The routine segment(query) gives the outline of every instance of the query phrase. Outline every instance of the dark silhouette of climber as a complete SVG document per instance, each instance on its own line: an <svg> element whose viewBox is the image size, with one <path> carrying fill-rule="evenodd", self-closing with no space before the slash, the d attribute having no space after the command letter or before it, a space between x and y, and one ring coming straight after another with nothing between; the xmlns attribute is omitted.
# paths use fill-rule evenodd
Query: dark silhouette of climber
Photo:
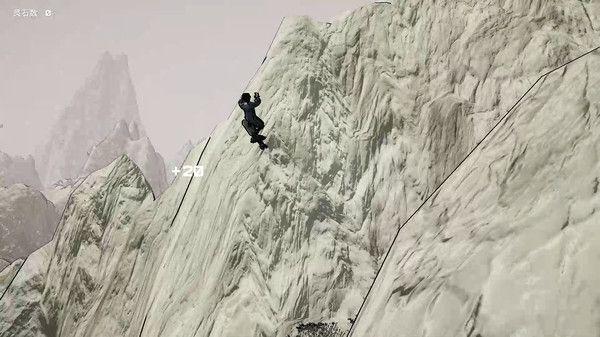
<svg viewBox="0 0 600 337"><path fill-rule="evenodd" d="M256 114L255 108L260 105L261 101L259 93L255 91L254 96L254 102L250 101L251 97L249 93L243 93L238 103L240 107L244 112L244 119L242 122L242 124L248 133L251 137L250 143L258 143L260 148L264 149L268 147L263 141L266 137L258 133L264 128L264 123Z"/></svg>

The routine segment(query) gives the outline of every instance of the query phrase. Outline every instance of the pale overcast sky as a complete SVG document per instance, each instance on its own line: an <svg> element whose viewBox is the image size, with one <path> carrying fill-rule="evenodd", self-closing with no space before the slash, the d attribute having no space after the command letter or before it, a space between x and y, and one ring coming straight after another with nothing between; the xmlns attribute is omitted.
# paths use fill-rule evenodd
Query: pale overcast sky
<svg viewBox="0 0 600 337"><path fill-rule="evenodd" d="M361 0L308 0L286 1L264 0L257 1L237 0L224 1L144 0L106 0L90 1L72 0L50 1L0 0L0 125L0 150L12 154L32 154L36 145L42 141L57 114L69 103L75 92L83 83L104 51L128 54L130 69L144 126L158 151L168 158L189 139L195 140L207 135L213 126L227 117L244 87L259 65L282 17L296 15L307 15L323 21L373 1ZM37 9L41 15L36 19L14 18L13 11L19 8ZM47 9L53 12L49 18L41 14Z"/></svg>

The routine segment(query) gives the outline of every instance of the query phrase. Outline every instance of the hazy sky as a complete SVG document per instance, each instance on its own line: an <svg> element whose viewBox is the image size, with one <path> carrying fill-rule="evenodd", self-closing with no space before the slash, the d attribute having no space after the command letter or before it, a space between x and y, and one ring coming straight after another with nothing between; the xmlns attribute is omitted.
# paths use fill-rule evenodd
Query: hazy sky
<svg viewBox="0 0 600 337"><path fill-rule="evenodd" d="M85 1L77 0L46 1L0 0L0 125L0 150L12 154L34 154L34 148L43 141L56 116L71 100L76 90L83 84L104 51L127 54L142 121L156 149L168 158L189 139L195 140L207 135L213 126L227 117L244 87L259 65L282 17L294 15L309 15L320 20L324 20L373 1L357 0L234 1L112 0ZM13 16L15 9L36 9L39 13L37 18L21 18ZM44 16L46 10L52 10L52 16Z"/></svg>

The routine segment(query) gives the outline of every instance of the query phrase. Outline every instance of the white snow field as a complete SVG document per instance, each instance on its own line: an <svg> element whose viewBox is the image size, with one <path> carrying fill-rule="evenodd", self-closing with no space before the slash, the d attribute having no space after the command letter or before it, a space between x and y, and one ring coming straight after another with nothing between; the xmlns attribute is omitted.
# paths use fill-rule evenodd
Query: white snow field
<svg viewBox="0 0 600 337"><path fill-rule="evenodd" d="M398 229L527 90L544 73L600 45L600 4L573 0L549 1L492 1L408 0L365 6L329 24L298 17L285 19L265 60L247 91L259 91L264 101L258 109L271 149L261 153L240 125L241 112L237 110L187 156L186 165L204 165L204 176L190 179L180 175L155 202L139 170L124 157L87 178L69 202L53 241L29 257L0 301L0 336L263 337L309 336L301 323L335 322L339 337L347 332ZM532 90L500 127L477 148L401 232L353 329L354 336L574 336L598 336L598 251L594 217L597 198L594 180L598 175L598 51L554 73Z"/></svg>

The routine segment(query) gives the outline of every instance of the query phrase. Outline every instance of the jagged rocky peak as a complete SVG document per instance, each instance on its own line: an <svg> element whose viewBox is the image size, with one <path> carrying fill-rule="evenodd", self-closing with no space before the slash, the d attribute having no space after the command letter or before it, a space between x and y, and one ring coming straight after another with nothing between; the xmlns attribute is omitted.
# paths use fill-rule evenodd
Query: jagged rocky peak
<svg viewBox="0 0 600 337"><path fill-rule="evenodd" d="M132 122L131 121L127 127L130 137L132 140L136 140L142 137L143 135L142 131L141 133L140 130L140 129L137 124L138 123Z"/></svg>
<svg viewBox="0 0 600 337"><path fill-rule="evenodd" d="M74 96L71 102L58 117L53 126L46 142L38 150L36 156L42 181L45 186L50 186L57 181L68 179L78 178L92 148L110 134L116 124L122 120L128 125L131 123L135 124L136 131L132 130L138 138L144 136L145 132L139 115L135 91L130 77L126 55L114 56L107 52L103 54L92 74Z"/></svg>
<svg viewBox="0 0 600 337"><path fill-rule="evenodd" d="M313 332L347 333L396 231L429 198L443 180L450 183L447 190L434 194L426 208L398 236L401 243L374 294L356 324L356 336L544 336L576 330L580 336L597 336L597 267L597 233L598 135L597 53L561 72L519 103L517 118L508 119L459 173L453 170L541 74L600 44L597 4L575 1L472 1L409 0L365 6L330 24L299 18L285 19L264 62L247 91L260 91L263 101L258 113L266 122L265 133L271 150L260 152L241 127L239 110L217 128L210 138L190 151L185 164L204 166L204 177L178 177L158 200L138 207L128 199L101 208L108 213L114 204L135 211L108 223L106 229L80 230L87 225L85 188L68 210L84 209L71 215L44 267L19 274L8 293L13 310L0 309L0 326L24 335L48 326L59 327L64 335L111 336L194 336L227 337L252 336L309 336ZM99 194L97 206L108 205L103 201L128 190L114 188ZM21 313L40 309L43 322L19 320ZM43 280L49 285L32 287L27 277ZM45 288L42 302L35 294ZM127 231L114 234L113 225Z"/></svg>
<svg viewBox="0 0 600 337"><path fill-rule="evenodd" d="M134 121L128 122L123 119L118 121L109 137L116 138L135 140L137 140L143 137L143 133L141 133L137 123Z"/></svg>
<svg viewBox="0 0 600 337"><path fill-rule="evenodd" d="M156 196L160 195L167 187L165 167L164 161L161 155L156 152L148 137L140 135L139 129L136 122L133 121L128 123L124 120L120 120L108 136L92 148L83 168L83 174L88 174L107 165L120 155L125 154L139 166L141 170L148 180Z"/></svg>
<svg viewBox="0 0 600 337"><path fill-rule="evenodd" d="M128 124L125 120L120 120L115 126L110 136L114 137L127 138L131 138L130 128ZM132 123L131 123L132 126L136 124Z"/></svg>
<svg viewBox="0 0 600 337"><path fill-rule="evenodd" d="M105 111L115 118L124 118L127 120L139 120L137 103L135 91L130 75L128 60L127 56L124 54L111 55L109 52L105 52L95 67L91 76L87 78L86 82L83 88L77 92L76 96L79 94L85 96L87 91L91 89L99 90L104 97L109 99L117 104L109 111Z"/></svg>

